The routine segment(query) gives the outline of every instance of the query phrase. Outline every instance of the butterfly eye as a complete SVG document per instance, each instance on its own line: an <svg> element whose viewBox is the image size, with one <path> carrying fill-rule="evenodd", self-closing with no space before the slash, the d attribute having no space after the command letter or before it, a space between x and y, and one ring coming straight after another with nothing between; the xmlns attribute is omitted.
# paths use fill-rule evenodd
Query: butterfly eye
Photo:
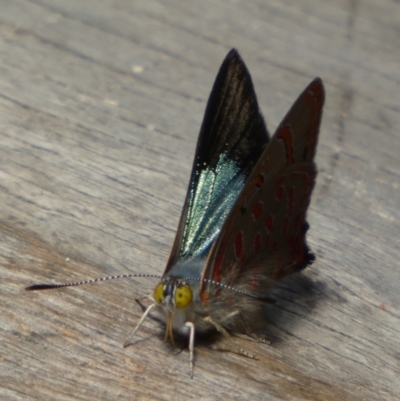
<svg viewBox="0 0 400 401"><path fill-rule="evenodd" d="M192 302L193 294L192 296L192 291L189 286L184 285L186 286L178 286L175 292L175 305L177 309L181 309L186 307Z"/></svg>
<svg viewBox="0 0 400 401"><path fill-rule="evenodd" d="M164 284L162 283L160 283L155 287L154 292L154 299L156 302L156 303L160 304L163 302L164 298Z"/></svg>

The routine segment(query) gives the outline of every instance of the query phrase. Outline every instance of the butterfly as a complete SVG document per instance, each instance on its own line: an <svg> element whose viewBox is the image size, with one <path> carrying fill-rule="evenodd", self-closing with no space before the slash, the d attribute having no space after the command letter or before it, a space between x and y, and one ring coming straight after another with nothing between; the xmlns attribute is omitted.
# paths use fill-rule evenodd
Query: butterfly
<svg viewBox="0 0 400 401"><path fill-rule="evenodd" d="M317 173L314 161L324 101L324 88L321 79L315 78L300 95L278 127L274 135L270 137L259 108L250 73L236 50L232 49L222 63L209 98L200 132L188 189L172 250L163 275L133 274L108 277L74 283L32 285L26 290L38 290L85 284L117 278L134 277L156 277L160 280L154 289L151 305L145 310L132 335L137 331L153 308L160 309L165 316L166 324L165 340L174 343L174 330L187 335L189 340L190 370L193 378L194 343L195 334L216 330L228 337L230 332L252 332L263 311L263 307L270 299L267 294L274 283L288 275L303 269L315 260L305 240L308 227L306 216Z"/></svg>

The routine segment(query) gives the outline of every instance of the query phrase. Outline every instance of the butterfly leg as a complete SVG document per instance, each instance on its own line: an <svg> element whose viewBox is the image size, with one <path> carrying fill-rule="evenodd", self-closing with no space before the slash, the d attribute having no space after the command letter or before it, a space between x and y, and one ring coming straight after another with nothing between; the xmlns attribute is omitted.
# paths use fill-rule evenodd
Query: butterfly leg
<svg viewBox="0 0 400 401"><path fill-rule="evenodd" d="M222 326L216 322L212 320L213 319L209 316L208 316L204 318L205 321L213 325L217 331L223 335L223 337L227 340L236 348L236 352L240 355L242 355L252 359L258 359L258 357L246 351L237 344L232 338L226 329Z"/></svg>
<svg viewBox="0 0 400 401"><path fill-rule="evenodd" d="M189 344L190 370L190 374L191 378L193 378L194 364L194 344L195 328L194 324L191 322L186 322L185 325L189 330Z"/></svg>
<svg viewBox="0 0 400 401"><path fill-rule="evenodd" d="M245 334L235 333L236 338L237 337L242 338L248 341L250 341L264 344L268 345L272 345L271 341L268 340L258 336L255 334L251 332Z"/></svg>
<svg viewBox="0 0 400 401"><path fill-rule="evenodd" d="M244 319L240 316L246 334L244 334L236 333L235 335L240 338L243 338L249 341L253 341L264 344L271 345L270 341L258 336L253 332L251 330Z"/></svg>
<svg viewBox="0 0 400 401"><path fill-rule="evenodd" d="M135 335L137 331L141 326L148 315L152 309L152 308L156 306L155 302L146 309L132 333L124 344L123 347L125 348L131 344L131 341L132 339Z"/></svg>

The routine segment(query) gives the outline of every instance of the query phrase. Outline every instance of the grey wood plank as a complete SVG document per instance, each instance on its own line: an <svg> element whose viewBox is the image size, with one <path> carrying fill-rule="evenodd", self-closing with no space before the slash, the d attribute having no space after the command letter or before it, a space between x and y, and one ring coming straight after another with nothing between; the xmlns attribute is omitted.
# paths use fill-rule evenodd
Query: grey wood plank
<svg viewBox="0 0 400 401"><path fill-rule="evenodd" d="M215 400L398 400L400 393L399 233L400 207L400 50L398 45L399 7L398 0L304 1L149 1L0 0L0 203L0 398L10 400L147 400L192 399ZM187 186L195 145L207 98L222 59L231 47L237 47L252 74L260 104L272 132L303 88L316 76L321 76L326 86L327 98L317 158L319 175L309 212L309 242L318 259L311 268L277 286L274 293L279 303L270 307L265 335L273 342L271 346L238 339L240 345L261 358L257 361L211 349L212 344L202 343L196 349L195 378L189 379L188 355L163 344L163 327L155 321L147 320L134 347L121 348L142 313L134 300L151 292L156 282L149 279L128 280L48 292L26 293L23 287L38 282L68 281L135 272L162 273L173 240Z"/></svg>

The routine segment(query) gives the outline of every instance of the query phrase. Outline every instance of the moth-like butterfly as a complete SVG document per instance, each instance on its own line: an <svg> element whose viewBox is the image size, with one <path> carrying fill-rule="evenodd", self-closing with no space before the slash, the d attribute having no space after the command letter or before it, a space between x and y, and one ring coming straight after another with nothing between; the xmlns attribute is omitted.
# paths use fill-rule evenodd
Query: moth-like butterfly
<svg viewBox="0 0 400 401"><path fill-rule="evenodd" d="M307 229L306 214L317 175L314 161L324 100L324 88L321 79L315 78L301 94L278 127L271 139L260 111L250 75L237 51L233 49L227 55L219 71L209 98L200 132L187 194L171 254L163 275L135 274L108 277L74 283L32 285L26 290L39 290L92 283L110 279L130 277L156 277L160 279L153 292L152 303L143 314L132 335L136 332L153 308L162 309L166 319L165 339L174 342L174 331L182 332L189 337L190 369L192 376L195 333L216 330L228 336L229 332L252 332L262 313L271 286L278 280L309 265L315 259L306 243L305 237Z"/></svg>

